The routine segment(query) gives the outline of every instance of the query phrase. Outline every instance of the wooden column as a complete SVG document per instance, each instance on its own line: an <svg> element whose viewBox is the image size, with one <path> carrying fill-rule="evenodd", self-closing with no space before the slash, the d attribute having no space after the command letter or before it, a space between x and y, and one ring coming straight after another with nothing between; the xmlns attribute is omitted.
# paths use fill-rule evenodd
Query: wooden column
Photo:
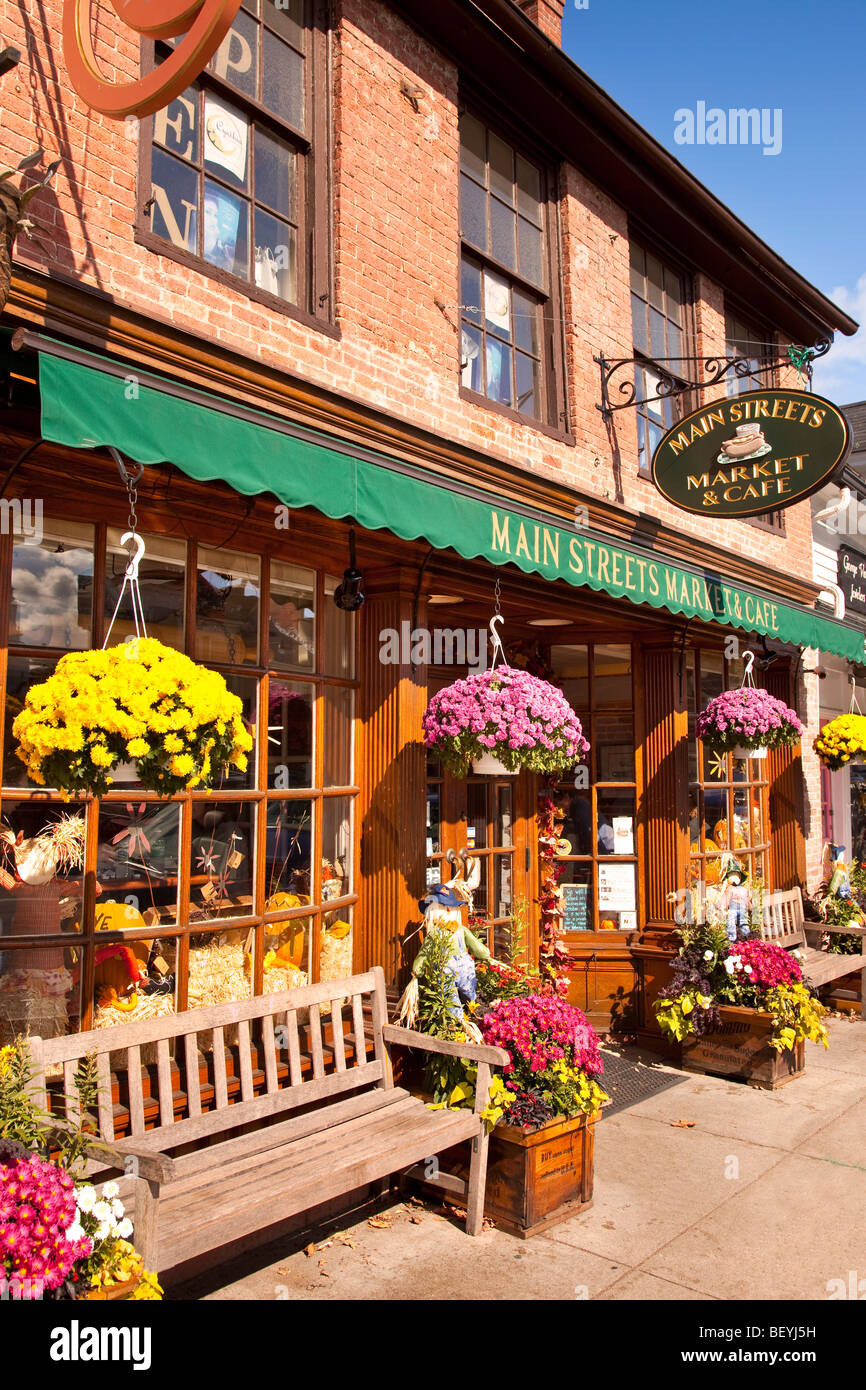
<svg viewBox="0 0 866 1390"><path fill-rule="evenodd" d="M415 612L417 569L365 571L366 602L361 613L361 680L358 743L360 761L358 919L355 970L382 965L389 987L406 983L402 945L405 934L421 921L417 902L425 893L426 755L421 734L421 716L426 706L427 667L382 662L384 632L401 633L401 624L422 624L425 619L423 598Z"/></svg>
<svg viewBox="0 0 866 1390"><path fill-rule="evenodd" d="M783 890L806 885L806 871L803 767L800 752L795 747L770 750L767 763L769 780L769 828L771 839L771 888ZM793 684L790 662L776 662L767 670L766 685L768 692L793 707Z"/></svg>
<svg viewBox="0 0 866 1390"><path fill-rule="evenodd" d="M666 647L647 646L644 650L644 805L646 925L673 923L673 904L667 901L668 893L685 886L688 851L688 777L686 687L679 646L673 633Z"/></svg>
<svg viewBox="0 0 866 1390"><path fill-rule="evenodd" d="M688 854L688 775L686 685L678 632L671 631L664 644L645 644L643 653L642 699L644 734L641 751L644 789L639 818L643 855L645 917L640 942L631 949L637 976L636 998L637 1032L642 1044L667 1054L671 1052L658 1027L652 1005L669 978L669 964L673 950L674 904L667 901L667 894L685 885Z"/></svg>

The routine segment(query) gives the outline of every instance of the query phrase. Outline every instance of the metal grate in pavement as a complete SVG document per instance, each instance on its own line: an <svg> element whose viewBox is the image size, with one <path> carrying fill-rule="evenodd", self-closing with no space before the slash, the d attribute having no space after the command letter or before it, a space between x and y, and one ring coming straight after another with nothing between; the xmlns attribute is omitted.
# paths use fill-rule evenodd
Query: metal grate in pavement
<svg viewBox="0 0 866 1390"><path fill-rule="evenodd" d="M601 1049L605 1072L599 1081L605 1091L611 1098L611 1103L604 1106L603 1115L608 1116L628 1108L651 1096L684 1082L688 1077L664 1069L657 1063L646 1063L636 1055L614 1050L606 1046Z"/></svg>

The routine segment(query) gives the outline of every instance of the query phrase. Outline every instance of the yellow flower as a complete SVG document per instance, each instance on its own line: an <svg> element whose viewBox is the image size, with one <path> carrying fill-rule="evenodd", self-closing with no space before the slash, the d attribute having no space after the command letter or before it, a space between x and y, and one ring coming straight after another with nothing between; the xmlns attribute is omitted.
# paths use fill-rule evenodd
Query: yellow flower
<svg viewBox="0 0 866 1390"><path fill-rule="evenodd" d="M132 759L147 756L151 751L150 746L144 738L139 737L131 740L127 743L127 752Z"/></svg>

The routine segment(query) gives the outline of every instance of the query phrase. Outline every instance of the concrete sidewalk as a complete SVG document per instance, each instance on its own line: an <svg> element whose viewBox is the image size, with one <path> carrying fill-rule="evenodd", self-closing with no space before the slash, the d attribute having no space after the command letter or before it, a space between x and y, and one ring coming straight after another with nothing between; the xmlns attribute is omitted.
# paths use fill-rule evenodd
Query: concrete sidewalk
<svg viewBox="0 0 866 1390"><path fill-rule="evenodd" d="M387 1199L313 1231L264 1246L243 1260L176 1290L174 1296L223 1300L628 1299L827 1299L829 1291L866 1276L866 1021L830 1018L830 1051L807 1044L806 1074L774 1093L697 1075L603 1121L597 1128L594 1207L588 1212L526 1242L491 1228L473 1241L438 1206Z"/></svg>

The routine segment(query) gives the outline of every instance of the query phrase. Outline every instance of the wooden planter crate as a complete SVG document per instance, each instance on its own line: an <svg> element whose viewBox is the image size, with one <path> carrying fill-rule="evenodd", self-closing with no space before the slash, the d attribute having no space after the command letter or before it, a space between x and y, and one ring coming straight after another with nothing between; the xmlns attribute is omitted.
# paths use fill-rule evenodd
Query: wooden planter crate
<svg viewBox="0 0 866 1390"><path fill-rule="evenodd" d="M772 1015L766 1012L737 1006L720 1006L721 1023L714 1031L705 1035L687 1037L682 1044L682 1066L685 1071L722 1076L730 1080L743 1081L753 1087L772 1090L799 1076L805 1069L805 1046L802 1040L792 1050L778 1052L768 1044L772 1029Z"/></svg>
<svg viewBox="0 0 866 1390"><path fill-rule="evenodd" d="M484 1214L500 1227L522 1238L528 1238L578 1214L592 1205L594 1170L594 1134L597 1115L588 1121L585 1115L570 1119L556 1119L535 1132L499 1123L490 1136ZM440 1156L439 1165L442 1173L453 1173L463 1177L468 1169L468 1158L456 1147Z"/></svg>

